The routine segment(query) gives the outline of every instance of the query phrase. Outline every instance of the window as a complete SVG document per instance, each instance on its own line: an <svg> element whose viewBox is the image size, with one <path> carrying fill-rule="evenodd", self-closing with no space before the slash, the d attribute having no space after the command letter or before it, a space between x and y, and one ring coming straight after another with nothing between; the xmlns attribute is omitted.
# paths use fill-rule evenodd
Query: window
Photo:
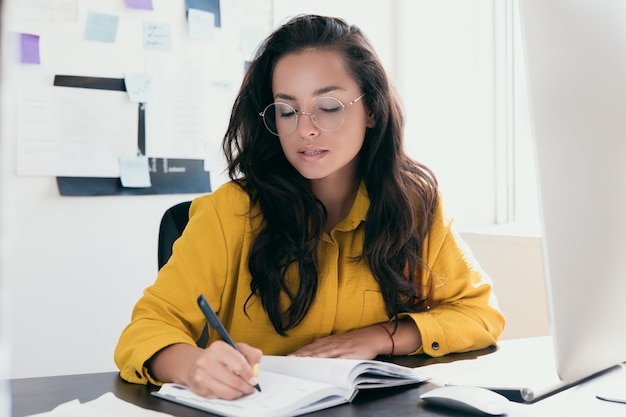
<svg viewBox="0 0 626 417"><path fill-rule="evenodd" d="M526 70L519 12L518 0L510 0L513 4L512 12L513 38L513 52L514 64L512 68L514 75L514 111L515 173L515 227L521 233L540 236L540 224L537 179L535 166L534 147L532 137L532 126L529 101L528 97L529 91L526 78Z"/></svg>
<svg viewBox="0 0 626 417"><path fill-rule="evenodd" d="M403 40L398 62L402 69L400 90L406 110L407 124L406 140L408 153L433 169L439 180L446 208L461 226L492 225L496 218L496 103L494 40L494 6L492 0L455 0L416 2L409 0L403 1L397 17L401 20L399 38Z"/></svg>
<svg viewBox="0 0 626 417"><path fill-rule="evenodd" d="M398 38L402 40L397 61L400 68L400 90L407 112L407 151L415 158L429 165L439 178L445 204L461 230L493 229L494 224L508 233L536 235L538 228L537 197L524 65L517 0L454 0L417 2L406 0L401 2L397 12L399 24Z"/></svg>

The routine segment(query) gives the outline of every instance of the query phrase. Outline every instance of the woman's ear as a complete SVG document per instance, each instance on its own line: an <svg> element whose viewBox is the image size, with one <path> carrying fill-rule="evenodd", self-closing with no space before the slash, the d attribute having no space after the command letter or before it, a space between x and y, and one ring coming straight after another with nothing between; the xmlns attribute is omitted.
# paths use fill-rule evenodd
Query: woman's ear
<svg viewBox="0 0 626 417"><path fill-rule="evenodd" d="M376 123L375 122L375 118L373 112L369 111L367 117L367 121L366 126L367 128L371 128L375 127Z"/></svg>

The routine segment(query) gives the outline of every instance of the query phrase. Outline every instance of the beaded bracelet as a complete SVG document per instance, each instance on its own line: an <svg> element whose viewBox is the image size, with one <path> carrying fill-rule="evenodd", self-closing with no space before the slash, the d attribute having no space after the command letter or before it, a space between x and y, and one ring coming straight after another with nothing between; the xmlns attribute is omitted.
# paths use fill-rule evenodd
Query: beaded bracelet
<svg viewBox="0 0 626 417"><path fill-rule="evenodd" d="M392 356L394 354L395 348L395 343L392 334L387 327L382 324L383 323L378 323L377 325L383 328L389 337L389 338L391 341L392 347L391 351L388 355L388 356Z"/></svg>

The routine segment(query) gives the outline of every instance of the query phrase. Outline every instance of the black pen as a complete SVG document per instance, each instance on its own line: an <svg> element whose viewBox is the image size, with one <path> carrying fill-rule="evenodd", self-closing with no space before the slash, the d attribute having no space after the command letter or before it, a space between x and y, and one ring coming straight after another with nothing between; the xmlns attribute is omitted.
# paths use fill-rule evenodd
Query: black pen
<svg viewBox="0 0 626 417"><path fill-rule="evenodd" d="M236 350L239 351L234 342L223 325L214 311L202 293L197 297L197 303L205 316L208 324L212 327L217 331L221 338ZM261 389L258 383L254 386L257 390L257 391L261 392Z"/></svg>

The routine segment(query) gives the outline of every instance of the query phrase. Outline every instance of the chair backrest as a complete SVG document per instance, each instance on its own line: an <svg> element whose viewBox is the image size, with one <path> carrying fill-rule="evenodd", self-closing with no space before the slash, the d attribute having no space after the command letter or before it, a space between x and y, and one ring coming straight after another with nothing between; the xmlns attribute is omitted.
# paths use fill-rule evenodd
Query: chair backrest
<svg viewBox="0 0 626 417"><path fill-rule="evenodd" d="M158 241L158 266L160 270L168 261L172 253L172 247L174 243L180 236L184 230L188 222L188 215L191 201L186 201L177 204L167 209L163 215L160 223ZM200 347L205 348L208 343L208 326L205 325L200 337L195 343Z"/></svg>
<svg viewBox="0 0 626 417"><path fill-rule="evenodd" d="M169 259L172 253L172 247L174 243L182 233L186 226L188 221L188 214L191 201L186 201L175 205L166 210L162 217L160 224L158 240L158 268L161 269Z"/></svg>

